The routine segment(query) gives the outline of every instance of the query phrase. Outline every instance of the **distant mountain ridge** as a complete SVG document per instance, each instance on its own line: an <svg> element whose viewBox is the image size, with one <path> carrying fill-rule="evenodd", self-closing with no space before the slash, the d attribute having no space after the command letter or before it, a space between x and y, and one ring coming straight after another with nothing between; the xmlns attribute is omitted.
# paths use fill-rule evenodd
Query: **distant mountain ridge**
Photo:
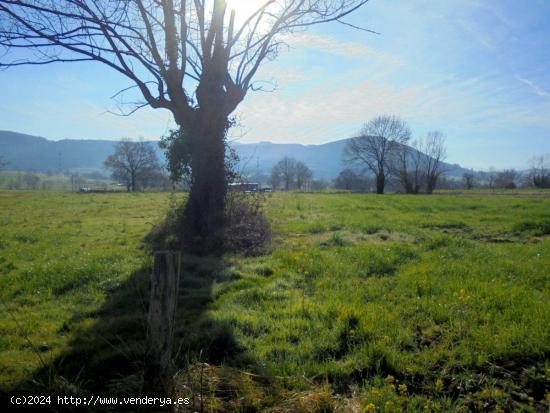
<svg viewBox="0 0 550 413"><path fill-rule="evenodd" d="M114 148L118 140L79 140L69 139L54 141L41 137L28 135L10 131L0 131L0 156L9 162L7 169L14 170L28 170L40 172L53 171L67 171L104 170L103 161L114 152ZM344 139L323 144L315 145L291 144L281 144L266 142L247 144L232 142L231 145L235 148L240 159L239 169L243 172L256 177L266 177L274 165L285 156L293 157L307 164L313 172L316 178L325 179L334 179L344 167L342 160L342 152L348 140ZM468 170L456 164L446 164L448 175L458 177ZM164 153L153 140L148 143L153 145L160 160L165 160Z"/></svg>
<svg viewBox="0 0 550 413"><path fill-rule="evenodd" d="M116 141L92 140L68 140L51 141L42 137L34 136L8 131L0 131L0 153L9 163L7 168L12 170L53 171L62 171L80 169L103 169L102 164L106 157L113 153Z"/></svg>

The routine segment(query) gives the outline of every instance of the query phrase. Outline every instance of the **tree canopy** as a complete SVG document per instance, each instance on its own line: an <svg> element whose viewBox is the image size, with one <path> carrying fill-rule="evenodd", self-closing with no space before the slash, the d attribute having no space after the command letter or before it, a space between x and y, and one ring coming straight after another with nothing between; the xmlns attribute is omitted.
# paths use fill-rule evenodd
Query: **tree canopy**
<svg viewBox="0 0 550 413"><path fill-rule="evenodd" d="M369 0L269 0L257 3L257 8L246 16L238 16L238 9L229 10L225 0L127 0L119 1L97 0L0 0L0 46L3 50L0 60L0 68L30 64L39 65L56 62L95 61L103 63L129 79L133 87L137 87L143 96L144 102L135 102L136 109L145 105L170 110L180 125L188 121L194 109L209 99L212 93L224 97L220 111L226 115L230 114L242 100L247 91L254 88L253 78L262 62L275 57L284 41L284 36L308 26L331 21L339 21ZM217 87L213 89L206 86L211 79L216 79Z"/></svg>

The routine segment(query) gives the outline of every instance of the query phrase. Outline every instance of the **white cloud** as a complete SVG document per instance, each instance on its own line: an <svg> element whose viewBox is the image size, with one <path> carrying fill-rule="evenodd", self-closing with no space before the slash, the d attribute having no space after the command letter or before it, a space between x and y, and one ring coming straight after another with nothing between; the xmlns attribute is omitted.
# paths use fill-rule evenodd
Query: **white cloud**
<svg viewBox="0 0 550 413"><path fill-rule="evenodd" d="M311 73L293 68L269 65L261 67L255 77L255 82L270 82L277 87L280 86L292 85L305 82L311 79Z"/></svg>
<svg viewBox="0 0 550 413"><path fill-rule="evenodd" d="M470 128L487 129L500 127L504 124L515 125L550 127L550 120L547 115L550 108L550 101L535 103L530 100L520 100L501 77L474 77L470 78L457 79L451 82L443 81L438 81L422 85L418 94L419 97L411 114L415 119L421 119L423 123L431 123L444 122L450 125L460 123Z"/></svg>
<svg viewBox="0 0 550 413"><path fill-rule="evenodd" d="M304 93L300 97L280 93L251 95L243 104L239 113L245 129L249 131L246 137L246 141L270 140L276 142L316 143L349 137L364 122L374 115L387 112L401 114L416 99L417 89L413 87L400 90L372 81L366 81L359 84L335 87L315 87Z"/></svg>
<svg viewBox="0 0 550 413"><path fill-rule="evenodd" d="M543 90L531 80L524 78L518 75L516 75L516 79L530 87L536 94L542 97L550 97L550 93L547 92Z"/></svg>
<svg viewBox="0 0 550 413"><path fill-rule="evenodd" d="M398 58L388 53L382 52L359 42L343 41L330 36L304 32L302 33L295 33L284 38L284 41L288 43L291 47L295 47L315 49L338 56L341 56L387 62L399 66L404 63Z"/></svg>
<svg viewBox="0 0 550 413"><path fill-rule="evenodd" d="M430 128L462 134L466 131L477 130L481 136L494 135L494 131L504 127L550 127L550 120L547 115L550 111L550 100L535 103L528 99L517 99L516 89L511 89L501 74L463 78L451 74L427 83L414 84L399 88L377 79L353 83L343 75L339 80L324 86L317 85L298 95L289 93L250 94L243 103L238 113L247 133L242 142L269 140L276 142L319 143L348 137L357 131L363 122L376 115L387 113L394 113L412 122L420 135Z"/></svg>

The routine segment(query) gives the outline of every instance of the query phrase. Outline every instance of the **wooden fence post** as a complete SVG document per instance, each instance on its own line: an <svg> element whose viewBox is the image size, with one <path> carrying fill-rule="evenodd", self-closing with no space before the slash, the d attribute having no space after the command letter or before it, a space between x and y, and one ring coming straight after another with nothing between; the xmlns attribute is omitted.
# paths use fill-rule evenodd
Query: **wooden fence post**
<svg viewBox="0 0 550 413"><path fill-rule="evenodd" d="M174 365L172 359L172 353L175 316L179 283L180 269L180 254L176 252L163 251L154 253L154 263L151 281L151 291L148 316L147 332L145 346L145 359L143 389L143 394L160 397L172 397Z"/></svg>

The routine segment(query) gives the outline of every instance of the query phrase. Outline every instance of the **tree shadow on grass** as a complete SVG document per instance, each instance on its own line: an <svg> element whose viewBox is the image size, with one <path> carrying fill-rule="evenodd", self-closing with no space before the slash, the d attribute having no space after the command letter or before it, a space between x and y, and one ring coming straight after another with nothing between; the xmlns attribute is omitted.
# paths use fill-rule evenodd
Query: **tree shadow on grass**
<svg viewBox="0 0 550 413"><path fill-rule="evenodd" d="M121 397L139 397L141 389L143 370L144 348L151 268L146 266L133 273L123 284L112 290L106 301L97 312L73 316L57 333L72 335L68 348L63 354L34 373L31 379L17 384L9 395L0 395L0 406L10 402L6 396L35 394L50 395L53 403L41 411L109 411L109 408L64 406L57 404L57 396L88 397L92 396ZM213 285L231 277L223 258L183 256L177 308L174 347L176 366L182 374L178 374L177 385L186 388L185 397L195 398L195 392L215 391L202 387L210 382L203 375L218 375L241 368L254 371L255 364L234 338L231 326L209 317L207 310L213 299ZM195 389L196 373L200 375L200 389ZM238 383L238 379L232 377L231 381ZM137 410L135 405L127 411ZM219 366L214 373L213 366ZM116 411L122 410L117 405ZM26 411L22 408L16 411Z"/></svg>

